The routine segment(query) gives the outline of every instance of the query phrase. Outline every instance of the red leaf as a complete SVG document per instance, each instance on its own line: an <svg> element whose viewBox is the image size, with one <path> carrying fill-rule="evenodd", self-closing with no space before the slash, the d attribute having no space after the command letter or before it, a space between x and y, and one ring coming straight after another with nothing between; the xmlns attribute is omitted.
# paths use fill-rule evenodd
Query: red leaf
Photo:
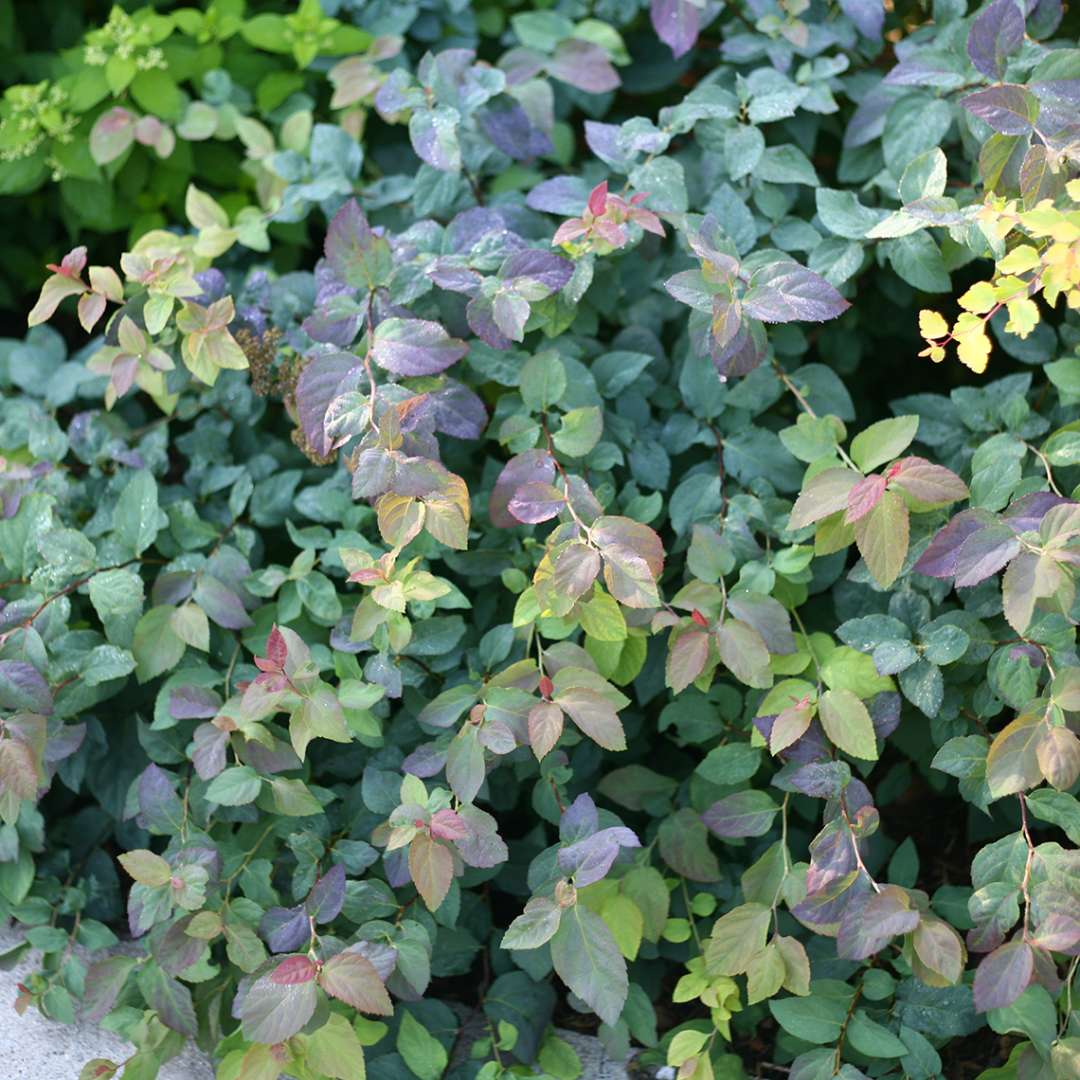
<svg viewBox="0 0 1080 1080"><path fill-rule="evenodd" d="M887 484L885 476L874 474L857 481L848 494L845 521L850 524L865 516L877 505L885 491Z"/></svg>
<svg viewBox="0 0 1080 1080"><path fill-rule="evenodd" d="M286 958L270 973L270 981L279 985L295 985L312 981L316 974L316 967L309 957L301 955L295 955Z"/></svg>
<svg viewBox="0 0 1080 1080"><path fill-rule="evenodd" d="M452 841L463 839L468 835L468 831L463 820L457 812L448 808L437 811L430 820L430 830L433 837Z"/></svg>
<svg viewBox="0 0 1080 1080"><path fill-rule="evenodd" d="M605 213L608 193L608 183L606 180L595 186L588 198L588 210L596 216L599 216Z"/></svg>

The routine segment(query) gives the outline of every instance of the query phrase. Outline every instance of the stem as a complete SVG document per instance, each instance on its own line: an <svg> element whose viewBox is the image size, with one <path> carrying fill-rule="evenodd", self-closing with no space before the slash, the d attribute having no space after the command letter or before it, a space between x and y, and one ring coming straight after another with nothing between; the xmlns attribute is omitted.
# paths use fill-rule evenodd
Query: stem
<svg viewBox="0 0 1080 1080"><path fill-rule="evenodd" d="M840 811L849 831L854 858L859 869L867 878L875 892L881 893L881 887L869 872L863 860L854 831L854 827L847 808L845 798L841 795L839 801Z"/></svg>
<svg viewBox="0 0 1080 1080"><path fill-rule="evenodd" d="M695 942L700 953L702 947L702 943L696 925L693 914L690 897L685 878L680 877L680 883L686 909L688 922Z"/></svg>
<svg viewBox="0 0 1080 1080"><path fill-rule="evenodd" d="M812 418L817 419L818 415L809 403L805 396L797 387L775 358L771 364L778 377L787 390L792 393L800 407ZM858 472L862 472L843 448L837 445L836 450L842 461L850 468Z"/></svg>
<svg viewBox="0 0 1080 1080"><path fill-rule="evenodd" d="M1080 955L1073 958L1068 969L1066 977L1066 1007L1064 1016L1060 1019L1058 1035L1060 1039L1064 1034L1070 1021L1073 1010L1072 997L1072 984L1079 964L1080 966Z"/></svg>
<svg viewBox="0 0 1080 1080"><path fill-rule="evenodd" d="M721 502L718 516L721 522L725 521L728 505L728 500L725 486L726 472L723 457L724 444L722 436L715 426L711 423L707 425L714 437L716 444L718 476L719 481Z"/></svg>
<svg viewBox="0 0 1080 1080"><path fill-rule="evenodd" d="M55 601L77 590L87 583L98 574L114 570L122 569L134 564L161 564L165 560L134 557L121 563L95 569L92 573L73 582L43 600L31 615L21 623L0 635L0 647L17 630L27 628Z"/></svg>
<svg viewBox="0 0 1080 1080"><path fill-rule="evenodd" d="M1029 829L1026 800L1024 793L1018 793L1021 813L1021 830L1027 846L1027 855L1023 877L1021 883L1021 892L1024 900L1023 939L1027 941L1029 933L1031 900L1030 886L1035 850Z"/></svg>
<svg viewBox="0 0 1080 1080"><path fill-rule="evenodd" d="M784 873L777 886L771 905L775 933L779 933L778 914L778 907L786 879L791 870L791 861L787 843L788 829L788 811L790 796L790 792L786 792L783 801L781 811L782 832L781 843L784 867Z"/></svg>
<svg viewBox="0 0 1080 1080"><path fill-rule="evenodd" d="M561 462L557 459L552 437L547 425L546 416L541 421L542 430L546 440L548 454L551 458L554 466L562 479L566 490L566 496L565 505L573 520L588 538L589 532L588 528L575 511L570 496L570 487L569 478Z"/></svg>
<svg viewBox="0 0 1080 1080"><path fill-rule="evenodd" d="M371 425L375 426L376 383L372 365L372 358L374 343L374 289L368 293L366 316L367 328L367 342L363 360L367 377L369 381L370 395L369 411Z"/></svg>
<svg viewBox="0 0 1080 1080"><path fill-rule="evenodd" d="M1041 462L1043 466L1048 484L1053 493L1062 498L1062 493L1055 482L1052 473L1051 465L1045 454L1033 445L1025 441L1024 446L1034 454Z"/></svg>
<svg viewBox="0 0 1080 1080"><path fill-rule="evenodd" d="M824 681L820 664L809 641L809 634L799 613L797 608L791 608L791 614L800 631L807 643L807 647L817 676L818 686L819 690Z"/></svg>
<svg viewBox="0 0 1080 1080"><path fill-rule="evenodd" d="M862 993L862 982L857 986L840 1030L834 1060L834 1071L838 1072L841 1066L842 1054L847 1029L853 1016L854 1011Z"/></svg>

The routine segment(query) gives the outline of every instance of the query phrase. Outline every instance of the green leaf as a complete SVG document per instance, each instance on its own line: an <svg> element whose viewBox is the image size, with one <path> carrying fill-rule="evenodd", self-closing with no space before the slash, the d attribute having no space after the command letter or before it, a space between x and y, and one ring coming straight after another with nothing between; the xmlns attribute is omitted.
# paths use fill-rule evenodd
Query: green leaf
<svg viewBox="0 0 1080 1080"><path fill-rule="evenodd" d="M873 723L866 707L856 695L847 689L833 689L825 692L819 700L818 714L826 735L835 746L854 757L869 760L877 760L878 754Z"/></svg>
<svg viewBox="0 0 1080 1080"><path fill-rule="evenodd" d="M564 911L558 930L550 942L552 962L556 972L574 994L583 1000L607 1024L614 1025L618 1020L626 1000L629 985L626 964L615 940L603 919L579 903Z"/></svg>
<svg viewBox="0 0 1080 1080"><path fill-rule="evenodd" d="M758 903L746 903L734 908L717 920L704 950L706 967L710 975L739 975L748 970L754 958L764 949L772 915L771 910L767 905Z"/></svg>
<svg viewBox="0 0 1080 1080"><path fill-rule="evenodd" d="M331 1013L326 1022L307 1038L304 1061L315 1071L334 1080L365 1080L366 1074L363 1046L347 1018L337 1013Z"/></svg>
<svg viewBox="0 0 1080 1080"><path fill-rule="evenodd" d="M411 1013L403 1012L396 1043L397 1050L414 1076L421 1080L438 1080L443 1076L448 1064L448 1055L441 1043L433 1036L415 1019Z"/></svg>
<svg viewBox="0 0 1080 1080"><path fill-rule="evenodd" d="M183 656L186 647L184 642L172 627L172 617L176 609L168 605L161 605L146 612L136 624L133 637L132 648L136 661L136 675L139 682L143 683L175 667Z"/></svg>
<svg viewBox="0 0 1080 1080"><path fill-rule="evenodd" d="M171 867L165 859L145 849L140 849L120 854L118 860L127 872L136 882L151 887L165 885L170 881L172 874Z"/></svg>
<svg viewBox="0 0 1080 1080"><path fill-rule="evenodd" d="M864 1010L858 1008L853 1015L846 1030L846 1039L853 1049L870 1058L897 1058L905 1056L909 1051L905 1043L892 1032L869 1017Z"/></svg>
<svg viewBox="0 0 1080 1080"><path fill-rule="evenodd" d="M250 766L239 765L227 768L214 778L207 787L206 798L211 802L227 806L240 806L253 802L261 790L262 779Z"/></svg>
<svg viewBox="0 0 1080 1080"><path fill-rule="evenodd" d="M550 940L558 928L562 911L559 905L547 897L535 897L526 903L524 912L513 921L502 938L501 949L529 949L536 948Z"/></svg>
<svg viewBox="0 0 1080 1080"><path fill-rule="evenodd" d="M864 473L868 473L883 464L900 456L913 440L919 427L919 417L915 415L904 415L874 423L855 436L850 445L851 457Z"/></svg>
<svg viewBox="0 0 1080 1080"><path fill-rule="evenodd" d="M885 491L876 506L854 523L854 534L857 547L875 581L883 588L888 588L899 575L907 555L909 542L909 515L902 499L890 491Z"/></svg>
<svg viewBox="0 0 1080 1080"><path fill-rule="evenodd" d="M117 501L113 516L113 527L118 541L136 556L140 555L153 544L159 530L167 526L168 518L159 507L156 481L149 471L142 470L133 474Z"/></svg>
<svg viewBox="0 0 1080 1080"><path fill-rule="evenodd" d="M799 1039L816 1044L833 1044L838 1040L848 1013L848 1008L854 992L848 985L834 980L817 980L810 984L810 996L769 1001L769 1008L774 1018L784 1031Z"/></svg>
<svg viewBox="0 0 1080 1080"><path fill-rule="evenodd" d="M626 622L621 609L616 601L605 592L597 592L593 597L581 604L579 618L583 629L589 636L603 642L614 642L623 641L627 636Z"/></svg>
<svg viewBox="0 0 1080 1080"><path fill-rule="evenodd" d="M557 450L571 457L584 457L591 452L599 440L603 431L603 421L600 409L595 406L585 406L571 410L563 415L560 428L552 434L552 440Z"/></svg>

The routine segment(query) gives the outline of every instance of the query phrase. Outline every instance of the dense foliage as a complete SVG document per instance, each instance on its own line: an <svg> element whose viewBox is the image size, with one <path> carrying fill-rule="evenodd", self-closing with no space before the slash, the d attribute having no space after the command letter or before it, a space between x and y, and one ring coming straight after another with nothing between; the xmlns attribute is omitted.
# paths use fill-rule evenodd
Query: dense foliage
<svg viewBox="0 0 1080 1080"><path fill-rule="evenodd" d="M136 1045L128 1062L89 1062L83 1077L146 1080L191 1037L217 1058L219 1080L353 1080L369 1068L381 1080L580 1075L578 1059L552 1025L595 1027L611 1052L697 1080L781 1073L795 1080L1036 1080L1080 1076L1080 801L1080 599L1080 179L1080 48L1057 0L881 6L880 0L757 0L731 7L708 0L563 0L549 8L342 0L276 6L217 0L204 8L117 9L5 93L0 130L5 219L46 208L55 252L23 338L0 342L0 916L14 919L44 959L16 1006L100 1020ZM487 1033L463 1053L463 1023L478 1008Z"/></svg>

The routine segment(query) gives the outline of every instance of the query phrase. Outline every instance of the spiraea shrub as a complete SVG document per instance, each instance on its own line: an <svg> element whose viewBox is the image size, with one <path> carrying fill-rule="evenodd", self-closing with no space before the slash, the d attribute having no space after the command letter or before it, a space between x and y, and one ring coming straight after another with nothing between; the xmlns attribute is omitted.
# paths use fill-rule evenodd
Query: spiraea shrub
<svg viewBox="0 0 1080 1080"><path fill-rule="evenodd" d="M149 1080L190 1038L215 1059L219 1080L577 1079L582 1065L558 1029L595 1031L613 1056L682 1080L1045 1080L1080 1077L1080 598L1080 19L1056 0L880 4L880 0L504 4L215 1L207 7L118 8L6 93L0 129L2 212L67 207L48 221L28 329L0 344L0 913L42 959L14 1004L58 1020L95 1019L135 1045L128 1060L88 1062L82 1080Z"/></svg>

